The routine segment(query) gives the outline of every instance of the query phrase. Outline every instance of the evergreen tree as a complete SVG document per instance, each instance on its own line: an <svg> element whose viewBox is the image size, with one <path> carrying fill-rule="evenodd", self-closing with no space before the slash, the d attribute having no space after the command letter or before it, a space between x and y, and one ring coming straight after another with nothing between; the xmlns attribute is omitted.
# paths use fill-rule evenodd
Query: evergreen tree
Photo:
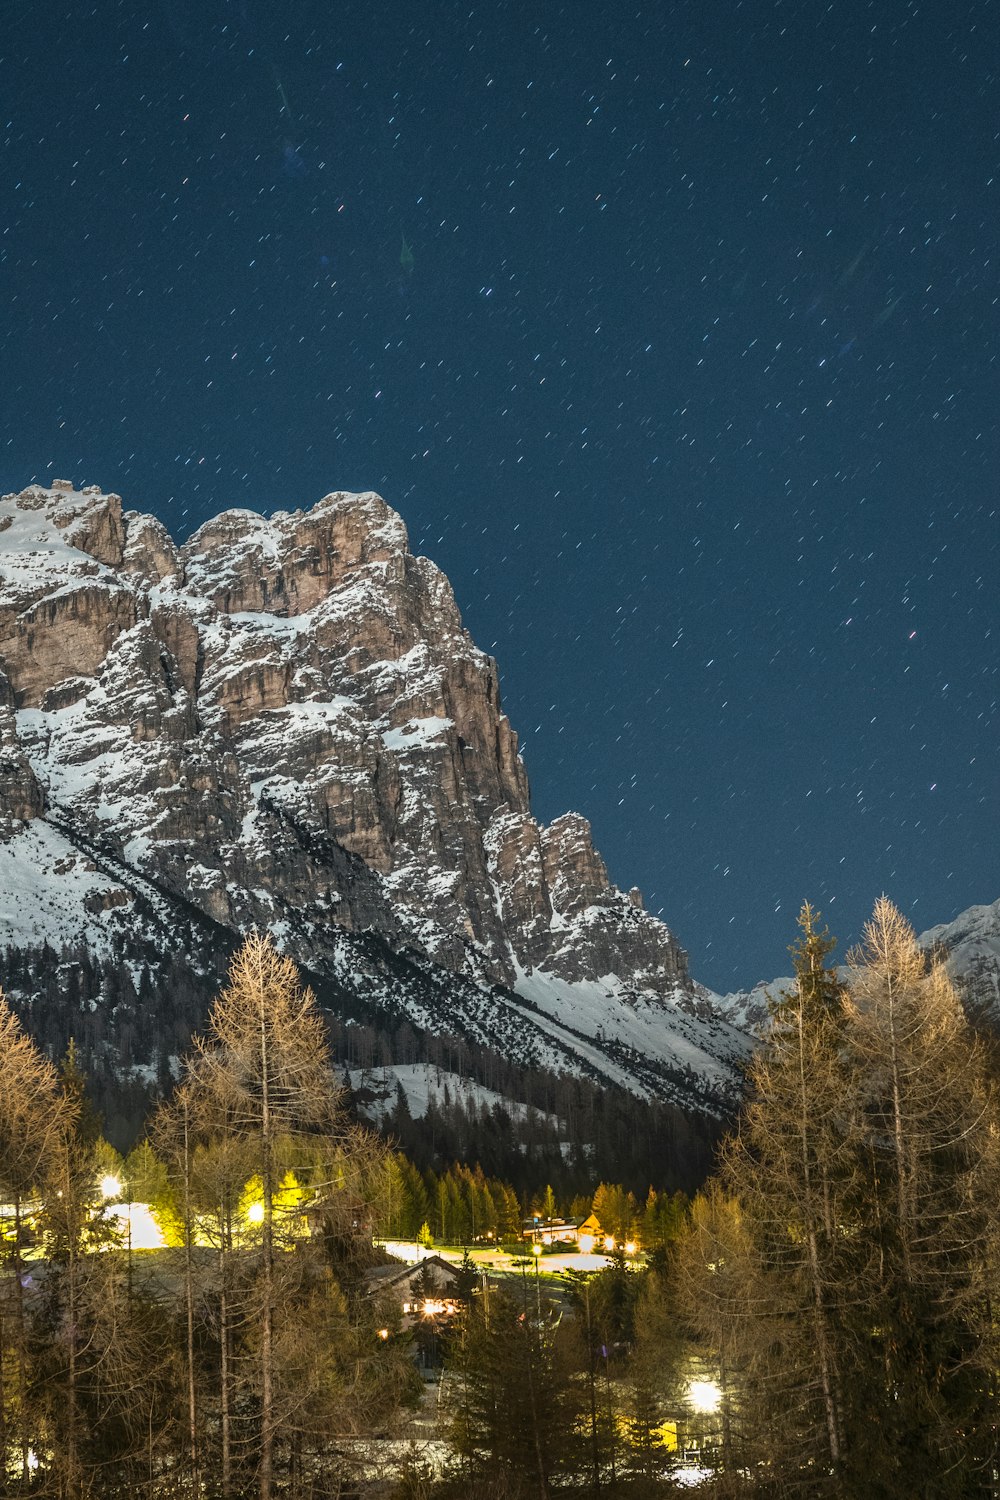
<svg viewBox="0 0 1000 1500"><path fill-rule="evenodd" d="M213 1006L207 1032L186 1061L176 1102L162 1115L159 1128L183 1204L192 1444L198 1445L192 1324L200 1297L210 1295L218 1351L222 1485L254 1472L262 1500L274 1493L279 1461L283 1466L282 1486L298 1491L318 1453L328 1453L334 1433L386 1414L377 1387L363 1377L354 1323L345 1298L371 1256L372 1212L367 1203L384 1168L385 1154L371 1137L348 1124L314 998L300 984L295 966L266 938L253 933L233 961L228 985ZM194 1288L192 1244L196 1234L216 1248L216 1283ZM381 1367L397 1353L377 1355ZM374 1332L367 1349L375 1359Z"/></svg>
<svg viewBox="0 0 1000 1500"><path fill-rule="evenodd" d="M490 1288L476 1296L462 1318L454 1343L453 1442L465 1466L469 1493L483 1493L502 1482L507 1495L548 1500L556 1479L580 1474L586 1462L582 1439L585 1390L580 1378L580 1351L570 1330L556 1325L547 1303L537 1299L529 1277L524 1277L520 1296Z"/></svg>
<svg viewBox="0 0 1000 1500"><path fill-rule="evenodd" d="M751 1096L738 1132L723 1151L723 1191L734 1201L734 1221L715 1213L731 1238L728 1247L707 1246L708 1258L689 1284L689 1304L695 1322L705 1326L706 1314L726 1325L718 1345L732 1344L731 1362L743 1381L744 1432L750 1461L767 1461L785 1477L809 1473L836 1492L844 1449L842 1350L836 1334L853 1294L843 1277L841 1247L843 1231L856 1228L858 1146L844 1114L842 986L826 961L834 945L807 902L799 916L800 940L792 949L796 985L772 1006L769 1030L749 1069ZM705 1219L688 1242L704 1256Z"/></svg>
<svg viewBox="0 0 1000 1500"><path fill-rule="evenodd" d="M42 1446L34 1432L29 1402L30 1367L28 1274L25 1253L30 1223L37 1223L48 1187L58 1177L74 1121L73 1105L64 1094L55 1070L23 1030L0 992L0 1205L0 1365L0 1485L16 1470L20 1484L26 1487L32 1478L30 1455Z"/></svg>
<svg viewBox="0 0 1000 1500"><path fill-rule="evenodd" d="M864 1134L866 1175L864 1234L847 1240L849 1274L857 1290L858 1312L845 1381L862 1403L852 1423L849 1471L854 1494L893 1500L904 1495L937 1500L995 1493L990 1473L997 1465L996 1337L992 1313L1000 1216L996 1108L981 1051L940 960L928 965L906 920L884 896L877 902L861 948L850 955L848 1056L852 1111Z"/></svg>
<svg viewBox="0 0 1000 1500"><path fill-rule="evenodd" d="M997 1230L997 1140L993 1105L981 1056L942 968L929 972L909 925L883 897L866 929L864 948L852 956L849 995L826 962L832 944L808 906L802 908L794 990L774 1007L769 1030L749 1072L753 1092L737 1134L724 1149L720 1189L695 1202L680 1261L688 1318L717 1363L728 1464L804 1493L864 1500L971 1495L992 1461L994 1345L988 1301Z"/></svg>

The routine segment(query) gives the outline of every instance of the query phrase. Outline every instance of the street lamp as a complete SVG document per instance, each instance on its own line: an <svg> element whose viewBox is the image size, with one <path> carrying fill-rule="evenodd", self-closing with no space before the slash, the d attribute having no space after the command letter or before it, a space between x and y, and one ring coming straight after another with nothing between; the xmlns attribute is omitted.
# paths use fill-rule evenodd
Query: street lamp
<svg viewBox="0 0 1000 1500"><path fill-rule="evenodd" d="M533 1242L531 1248L534 1260L535 1272L536 1296L536 1315L539 1327L541 1323L540 1298L539 1262L542 1254L543 1248L541 1244Z"/></svg>
<svg viewBox="0 0 1000 1500"><path fill-rule="evenodd" d="M722 1394L720 1387L715 1381L707 1380L691 1380L688 1387L688 1397L692 1408L696 1413L708 1415L717 1412L721 1404Z"/></svg>

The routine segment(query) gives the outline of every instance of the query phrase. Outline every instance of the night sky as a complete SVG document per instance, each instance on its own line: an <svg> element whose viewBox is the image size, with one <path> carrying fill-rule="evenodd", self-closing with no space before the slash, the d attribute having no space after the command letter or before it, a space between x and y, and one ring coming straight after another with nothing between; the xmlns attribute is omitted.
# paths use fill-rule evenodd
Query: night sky
<svg viewBox="0 0 1000 1500"><path fill-rule="evenodd" d="M114 489L182 536L220 509L306 507L332 489L377 489L407 520L412 544L447 571L473 638L499 658L506 708L521 736L539 817L582 810L618 884L638 884L690 952L694 975L721 991L785 971L801 899L818 904L845 949L884 889L920 928L997 897L998 453L1000 398L1000 4L931 3L544 3L162 0L162 4L8 6L0 36L2 395L0 482L6 491L58 476Z"/></svg>

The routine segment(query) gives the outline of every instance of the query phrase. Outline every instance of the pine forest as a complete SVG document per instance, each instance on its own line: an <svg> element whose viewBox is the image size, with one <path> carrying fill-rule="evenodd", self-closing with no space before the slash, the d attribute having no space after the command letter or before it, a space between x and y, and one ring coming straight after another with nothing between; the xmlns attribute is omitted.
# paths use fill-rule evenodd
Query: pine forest
<svg viewBox="0 0 1000 1500"><path fill-rule="evenodd" d="M540 1175L515 1184L467 1158L433 1169L407 1152L405 1098L378 1134L350 1110L324 1016L291 961L254 933L235 956L203 1030L193 1036L175 1080L124 1155L106 1140L73 1039L58 1064L46 1056L5 1001L0 1012L0 1161L3 1226L0 1292L0 1425L5 1493L78 1500L87 1495L222 1496L546 1497L557 1494L845 1497L850 1500L992 1496L997 1492L998 1052L973 1030L941 965L927 961L902 915L883 897L845 971L831 966L832 940L808 904L800 914L793 987L776 996L748 1073L745 1101L697 1189L601 1181L565 1193ZM575 1266L565 1250L601 1252L596 1265Z"/></svg>

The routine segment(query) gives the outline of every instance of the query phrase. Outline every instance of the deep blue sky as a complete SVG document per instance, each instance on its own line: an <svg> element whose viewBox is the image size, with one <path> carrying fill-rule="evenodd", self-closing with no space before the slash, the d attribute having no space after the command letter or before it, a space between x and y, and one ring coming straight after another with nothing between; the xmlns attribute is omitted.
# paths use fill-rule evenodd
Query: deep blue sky
<svg viewBox="0 0 1000 1500"><path fill-rule="evenodd" d="M617 882L639 885L689 949L694 974L721 990L785 971L796 911L808 896L847 945L883 889L922 927L997 896L998 416L1000 409L1000 6L982 3L541 3L165 0L160 5L19 6L0 36L1 484L7 489L58 476L118 489L131 507L156 511L178 535L230 504L268 510L311 503L333 488L376 488L406 517L413 545L446 569L474 638L500 660L507 711L521 735L539 816L583 810Z"/></svg>

